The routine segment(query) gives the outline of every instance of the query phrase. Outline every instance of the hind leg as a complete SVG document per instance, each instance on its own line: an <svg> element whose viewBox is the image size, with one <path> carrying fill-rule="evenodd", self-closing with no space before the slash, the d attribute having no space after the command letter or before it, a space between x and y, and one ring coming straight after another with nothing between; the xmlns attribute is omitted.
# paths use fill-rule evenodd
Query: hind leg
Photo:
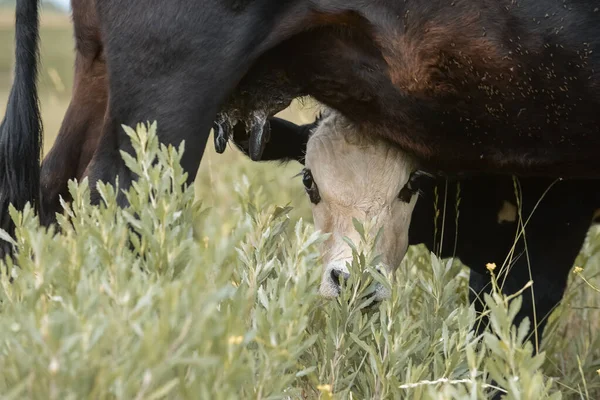
<svg viewBox="0 0 600 400"><path fill-rule="evenodd" d="M55 142L42 164L41 177L41 222L47 225L55 221L55 213L60 212L61 208L59 200L61 196L68 201L70 197L68 191L68 180L73 179L80 180L95 151L102 133L107 104L108 94L107 74L93 0L73 0L73 15L76 45L75 71L72 98Z"/></svg>
<svg viewBox="0 0 600 400"><path fill-rule="evenodd" d="M93 75L99 67L92 64L92 70L76 71L77 85L74 90L74 94L53 147L42 163L41 184L42 223L47 224L54 222L55 218L55 213L60 212L61 208L59 200L61 196L66 200L70 200L67 184L70 179L81 179L84 171L93 155L101 135L106 107L107 92L104 77Z"/></svg>

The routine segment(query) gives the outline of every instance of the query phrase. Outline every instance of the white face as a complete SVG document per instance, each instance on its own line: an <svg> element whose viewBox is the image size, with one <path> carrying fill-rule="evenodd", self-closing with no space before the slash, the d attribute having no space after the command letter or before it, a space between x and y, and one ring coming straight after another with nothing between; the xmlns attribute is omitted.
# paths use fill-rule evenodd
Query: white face
<svg viewBox="0 0 600 400"><path fill-rule="evenodd" d="M357 134L339 114L332 112L322 120L308 141L305 162L304 183L311 201L315 228L325 233L331 233L322 250L324 268L320 290L324 297L336 297L339 293L339 281L348 271L345 263L352 260L352 250L342 238L348 236L357 246L361 239L352 222L353 217L364 224L374 220L373 234L383 228L377 251L389 272L395 271L405 255L408 245L408 234L411 216L418 196L413 195L408 202L399 198L400 193L407 183L416 165L410 157L385 141ZM386 293L376 293L379 299L386 297Z"/></svg>

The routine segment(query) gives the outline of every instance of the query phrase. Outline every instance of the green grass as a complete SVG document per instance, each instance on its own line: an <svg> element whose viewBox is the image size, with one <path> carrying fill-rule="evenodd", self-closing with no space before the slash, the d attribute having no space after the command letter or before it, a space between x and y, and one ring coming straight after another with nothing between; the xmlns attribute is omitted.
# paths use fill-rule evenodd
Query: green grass
<svg viewBox="0 0 600 400"><path fill-rule="evenodd" d="M476 320L466 301L466 280L461 266L448 266L418 247L411 248L394 281L392 299L376 308L363 308L361 296L373 278L365 272L341 302L325 302L316 295L320 267L309 205L296 174L301 166L253 163L230 147L224 155L216 155L210 142L192 191L172 194L167 179L180 179L175 156L165 157L160 175L146 167L148 178L140 187L132 211L117 210L107 188L108 211L92 207L87 203L85 187L74 189L77 201L70 208L74 225L64 223L59 237L41 230L27 212L19 238L19 277L14 285L3 280L0 291L0 389L2 398L144 398L328 398L331 389L335 398L462 398L481 398L485 385L510 379L514 398L541 398L546 384L564 398L600 399L600 293L590 285L600 288L600 229L592 230L576 264L584 269L580 276L572 273L566 298L552 316L540 360L532 359L519 341L508 333L509 314L501 298L490 299L493 315L499 322L500 343L488 335L479 344L467 333ZM40 86L47 150L59 126L69 98L73 64L71 28L66 19L49 15L42 29L43 76ZM4 107L12 62L12 18L0 18L0 60L0 105ZM313 109L299 111L297 103L282 115L296 121L310 119ZM127 247L126 222L131 222L142 238L134 249ZM367 243L364 259L354 266L357 271L373 265ZM147 144L141 157L142 166L153 156L153 147ZM156 190L154 206L149 199L150 185ZM202 214L194 204L194 196L205 210Z"/></svg>

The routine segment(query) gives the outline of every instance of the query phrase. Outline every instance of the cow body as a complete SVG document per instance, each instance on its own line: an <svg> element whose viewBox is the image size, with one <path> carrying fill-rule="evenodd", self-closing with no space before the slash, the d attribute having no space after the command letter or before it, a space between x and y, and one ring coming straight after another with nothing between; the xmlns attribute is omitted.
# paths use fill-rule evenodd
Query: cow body
<svg viewBox="0 0 600 400"><path fill-rule="evenodd" d="M299 95L309 95L337 110L372 134L387 138L428 165L429 170L446 174L499 173L529 176L599 178L600 170L597 154L600 150L600 118L597 112L600 106L600 14L596 1L561 2L549 1L521 2L463 1L452 2L378 2L354 10L348 1L336 15L343 28L326 27L301 34L278 46L259 59L231 101L245 97L244 106L255 103L259 109L266 105L262 95L274 93L277 85L290 99ZM254 101L246 99L254 93Z"/></svg>
<svg viewBox="0 0 600 400"><path fill-rule="evenodd" d="M177 145L185 139L186 151L181 164L189 174L188 183L193 182L202 157L211 126L219 107L257 57L280 39L277 32L282 32L302 10L296 10L294 1L222 1L210 0L198 1L178 0L174 1L108 0L95 3L101 32L107 71L109 96L102 134L98 146L85 173L93 186L97 180L112 182L119 175L121 188L127 188L134 177L125 166L119 151L133 152L129 140L121 128L122 124L133 126L141 121L157 120L161 143ZM92 189L92 201L99 201L97 192ZM122 196L119 201L124 204L126 199Z"/></svg>
<svg viewBox="0 0 600 400"><path fill-rule="evenodd" d="M251 60L276 38L271 36L275 25L285 29L284 20L275 18L284 8L291 19L297 15L291 2L277 2L211 1L164 4L141 1L118 1L72 0L76 58L72 99L54 144L41 166L41 219L46 224L53 222L55 213L61 211L60 198L69 199L67 180L90 178L93 202L99 201L94 182L100 179L111 183L118 174L122 188L126 188L133 177L123 164L120 150L132 151L120 124L132 125L149 120L159 120L161 142L177 144L186 139L186 153L182 163L189 175L189 183L194 179L216 111L224 98L248 68ZM120 204L124 204L125 198L119 197Z"/></svg>
<svg viewBox="0 0 600 400"><path fill-rule="evenodd" d="M526 316L531 324L530 332L536 343L540 342L549 315L562 299L567 284L568 276L581 249L593 219L595 210L600 209L600 180L568 180L560 181L537 177L521 178L515 181L511 177L499 176L478 176L448 182L442 179L422 179L418 186L422 193L413 212L409 235L410 245L423 244L442 258L455 257L471 269L470 278L470 299L479 311L483 311L482 294L491 292L490 272L486 266L491 263L496 265L494 271L504 294L513 294L524 288L529 280L533 281L532 290L523 291L523 305L515 319L517 325ZM436 206L441 212L436 215Z"/></svg>

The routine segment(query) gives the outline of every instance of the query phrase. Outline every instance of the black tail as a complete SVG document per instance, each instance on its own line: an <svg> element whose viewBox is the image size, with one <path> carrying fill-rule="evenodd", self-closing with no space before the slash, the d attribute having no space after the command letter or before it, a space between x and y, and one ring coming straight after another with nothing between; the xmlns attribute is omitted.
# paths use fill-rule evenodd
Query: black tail
<svg viewBox="0 0 600 400"><path fill-rule="evenodd" d="M0 227L12 235L14 227L8 214L8 208L11 203L20 211L28 201L38 209L40 181L40 163L42 135L42 127L37 90L39 43L39 0L16 0L15 64L14 79L4 118L0 126ZM0 256L7 254L8 244L0 239Z"/></svg>

